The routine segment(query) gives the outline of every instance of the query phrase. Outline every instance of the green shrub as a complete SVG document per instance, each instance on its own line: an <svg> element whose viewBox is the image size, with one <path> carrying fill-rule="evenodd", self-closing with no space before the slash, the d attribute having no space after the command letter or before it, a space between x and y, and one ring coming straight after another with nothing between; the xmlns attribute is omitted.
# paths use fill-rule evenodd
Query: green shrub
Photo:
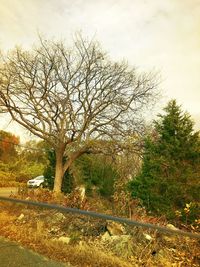
<svg viewBox="0 0 200 267"><path fill-rule="evenodd" d="M80 169L80 174L82 177L82 182L85 184L86 188L86 193L88 194L92 194L92 189L95 187L98 193L103 196L105 197L109 197L113 195L114 191L114 184L118 176L117 172L112 165L109 160L106 156L98 155L83 155L83 156L79 158L76 162L76 166Z"/></svg>

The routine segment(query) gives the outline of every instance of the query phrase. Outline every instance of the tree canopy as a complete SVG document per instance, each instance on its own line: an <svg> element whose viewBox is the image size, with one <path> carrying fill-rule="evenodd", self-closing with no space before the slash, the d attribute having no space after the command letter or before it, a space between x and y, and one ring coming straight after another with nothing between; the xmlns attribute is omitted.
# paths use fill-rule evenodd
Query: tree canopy
<svg viewBox="0 0 200 267"><path fill-rule="evenodd" d="M119 140L134 131L139 131L142 127L140 114L142 110L153 98L157 84L156 76L151 73L137 73L135 69L129 67L127 63L123 62L113 62L101 48L97 42L85 40L79 36L74 41L73 45L68 47L62 42L47 41L40 38L40 44L28 51L18 48L3 56L0 63L0 106L2 112L8 112L13 120L17 122L27 129L33 134L43 139L55 150L56 156L56 169L54 189L55 193L61 191L62 178L65 172L71 165L74 160L81 155L92 151L94 140L103 139L115 139ZM67 156L68 161L63 163L63 156Z"/></svg>

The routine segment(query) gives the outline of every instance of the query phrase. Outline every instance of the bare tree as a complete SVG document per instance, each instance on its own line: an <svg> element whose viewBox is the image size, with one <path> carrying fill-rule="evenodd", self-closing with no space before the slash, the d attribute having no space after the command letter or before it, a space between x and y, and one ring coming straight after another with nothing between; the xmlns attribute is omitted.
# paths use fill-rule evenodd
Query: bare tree
<svg viewBox="0 0 200 267"><path fill-rule="evenodd" d="M117 63L111 61L106 53L102 51L98 43L93 41L89 42L79 36L69 48L65 47L63 42L44 41L41 37L39 46L27 51L17 48L2 58L0 69L0 103L1 111L7 112L11 115L12 119L20 124L27 129L33 134L46 141L56 151L56 170L54 188L55 194L60 192L64 173L71 165L75 159L84 153L92 152L94 140L104 139L117 139L119 140L128 135L140 127L138 116L142 109L151 100L157 86L157 82L155 78L152 74L137 74L136 70L131 68L124 62ZM67 162L63 163L64 155L68 158Z"/></svg>

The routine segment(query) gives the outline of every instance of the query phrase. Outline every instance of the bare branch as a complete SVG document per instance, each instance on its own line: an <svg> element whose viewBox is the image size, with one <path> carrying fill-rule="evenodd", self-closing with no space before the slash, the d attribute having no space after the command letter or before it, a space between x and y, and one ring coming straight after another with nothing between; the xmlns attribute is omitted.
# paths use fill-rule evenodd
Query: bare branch
<svg viewBox="0 0 200 267"><path fill-rule="evenodd" d="M66 48L63 42L44 41L40 36L40 45L29 51L25 51L19 48L15 49L4 57L0 65L0 106L1 110L10 114L13 119L35 135L45 140L58 152L67 153L70 162L74 160L79 155L91 149L91 140L100 139L112 140L113 139L121 141L134 131L140 131L142 124L141 116L142 109L154 98L158 82L153 74L138 74L135 69L129 68L128 64L124 62L112 62L106 53L102 51L98 43L93 41L89 42L78 36L74 43L73 47Z"/></svg>

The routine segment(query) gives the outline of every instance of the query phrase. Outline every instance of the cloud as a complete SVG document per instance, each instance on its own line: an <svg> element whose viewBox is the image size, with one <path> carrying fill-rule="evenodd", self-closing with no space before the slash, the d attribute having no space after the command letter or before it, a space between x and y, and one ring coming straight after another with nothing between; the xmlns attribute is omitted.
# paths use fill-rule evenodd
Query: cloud
<svg viewBox="0 0 200 267"><path fill-rule="evenodd" d="M154 68L161 71L163 79L162 85L166 99L175 98L191 113L198 113L200 100L200 80L199 76L200 62L200 37L199 33L200 21L200 0L164 0L166 1L155 0L72 0L1 0L0 11L0 47L6 49L12 47L16 44L21 44L28 47L37 40L37 30L49 37L62 38L71 38L73 31L82 30L84 34L90 37L95 36L114 59L126 58L131 64L139 67L139 69L147 71Z"/></svg>

